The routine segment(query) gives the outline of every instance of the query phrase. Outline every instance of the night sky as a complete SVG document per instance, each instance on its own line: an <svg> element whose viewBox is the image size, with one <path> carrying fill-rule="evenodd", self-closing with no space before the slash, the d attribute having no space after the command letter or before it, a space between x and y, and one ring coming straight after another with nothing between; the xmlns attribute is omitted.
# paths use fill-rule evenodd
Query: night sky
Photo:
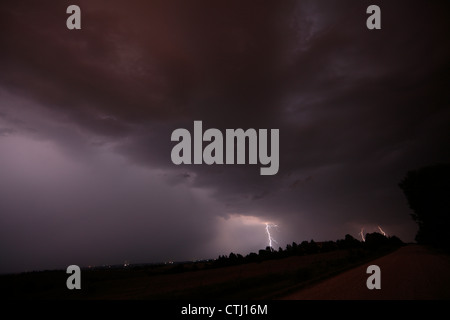
<svg viewBox="0 0 450 320"><path fill-rule="evenodd" d="M357 238L361 229L373 233L379 224L389 235L396 235L406 242L413 241L418 228L411 218L407 202L398 184L409 171L426 165L450 161L450 25L448 1L286 1L78 1L2 1L0 5L0 273L95 265L207 259L232 252L245 255L268 246L265 223L279 225L272 229L276 249L294 242L336 240L350 234ZM202 120L204 129L280 129L280 167L277 175L260 176L260 165L173 165L171 133L178 128L193 130L194 120ZM66 9L71 3L81 6L81 30L68 30ZM366 8L373 3L381 7L381 30L368 30Z"/></svg>

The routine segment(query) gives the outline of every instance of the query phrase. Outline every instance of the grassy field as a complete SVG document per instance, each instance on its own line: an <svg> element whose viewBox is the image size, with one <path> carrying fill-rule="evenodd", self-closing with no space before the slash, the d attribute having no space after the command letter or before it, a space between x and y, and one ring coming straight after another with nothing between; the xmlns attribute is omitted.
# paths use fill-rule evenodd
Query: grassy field
<svg viewBox="0 0 450 320"><path fill-rule="evenodd" d="M66 281L69 275L63 270L34 272L21 274L0 276L0 288L3 298L10 299L159 299L167 300L176 299L273 299L292 291L376 258L394 250L394 248L387 248L383 250L352 249L342 250L247 263L219 268L214 262L187 263L174 265L146 266L105 269L86 269L81 272L81 290L67 290Z"/></svg>

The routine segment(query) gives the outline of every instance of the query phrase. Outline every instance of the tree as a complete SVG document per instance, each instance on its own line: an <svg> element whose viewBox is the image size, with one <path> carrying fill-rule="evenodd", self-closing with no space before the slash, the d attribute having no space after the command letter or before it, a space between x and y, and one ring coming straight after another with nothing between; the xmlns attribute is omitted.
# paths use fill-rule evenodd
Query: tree
<svg viewBox="0 0 450 320"><path fill-rule="evenodd" d="M318 253L319 251L319 247L317 243L312 239L311 239L308 245L307 253L310 254Z"/></svg>
<svg viewBox="0 0 450 320"><path fill-rule="evenodd" d="M359 241L352 236L353 235L347 234L346 234L344 239L341 244L342 247L347 249L350 248L355 248L360 246L361 245L360 241Z"/></svg>
<svg viewBox="0 0 450 320"><path fill-rule="evenodd" d="M450 238L447 234L450 226L450 164L438 164L436 165L424 167L414 171L409 171L404 179L400 182L399 186L403 191L407 199L409 206L413 211L411 215L413 219L418 225L419 229L416 238L416 242L424 244L428 244L443 248L450 249Z"/></svg>
<svg viewBox="0 0 450 320"><path fill-rule="evenodd" d="M388 245L389 241L387 237L386 237L380 233L376 232L372 233L367 233L365 237L365 246L369 248L370 249L375 249Z"/></svg>

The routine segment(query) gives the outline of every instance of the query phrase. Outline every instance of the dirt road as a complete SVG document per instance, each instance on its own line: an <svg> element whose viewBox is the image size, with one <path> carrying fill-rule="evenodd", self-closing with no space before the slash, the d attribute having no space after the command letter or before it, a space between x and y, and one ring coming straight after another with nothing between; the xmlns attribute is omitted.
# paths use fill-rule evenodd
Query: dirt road
<svg viewBox="0 0 450 320"><path fill-rule="evenodd" d="M285 296L283 299L290 300L296 299L301 300L337 300L342 299L361 300L383 299L387 300L404 299L450 299L450 256L436 253L422 246L410 245L362 266L355 268L311 286ZM371 275L366 272L368 265L378 265L381 270L381 289L369 290L366 285L367 278Z"/></svg>

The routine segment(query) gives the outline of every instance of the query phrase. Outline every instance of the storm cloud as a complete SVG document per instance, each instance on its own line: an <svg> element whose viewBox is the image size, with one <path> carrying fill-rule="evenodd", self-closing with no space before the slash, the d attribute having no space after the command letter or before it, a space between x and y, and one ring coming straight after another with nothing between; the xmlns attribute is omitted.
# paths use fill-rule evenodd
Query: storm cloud
<svg viewBox="0 0 450 320"><path fill-rule="evenodd" d="M443 1L330 1L87 1L2 1L0 21L0 273L64 267L70 264L91 265L213 258L231 251L244 254L267 246L264 222L277 223L276 237L279 246L306 240L336 240L348 233L356 237L362 226L371 233L377 225L406 241L414 240L416 228L404 197L397 185L409 169L450 160L449 93L450 57L448 4ZM192 131L194 120L202 120L204 128L280 129L280 169L275 176L260 176L259 165L174 165L170 159L172 131L180 127ZM366 7L372 3L381 6L382 30L366 29ZM82 30L66 29L66 8L72 3L81 6Z"/></svg>

